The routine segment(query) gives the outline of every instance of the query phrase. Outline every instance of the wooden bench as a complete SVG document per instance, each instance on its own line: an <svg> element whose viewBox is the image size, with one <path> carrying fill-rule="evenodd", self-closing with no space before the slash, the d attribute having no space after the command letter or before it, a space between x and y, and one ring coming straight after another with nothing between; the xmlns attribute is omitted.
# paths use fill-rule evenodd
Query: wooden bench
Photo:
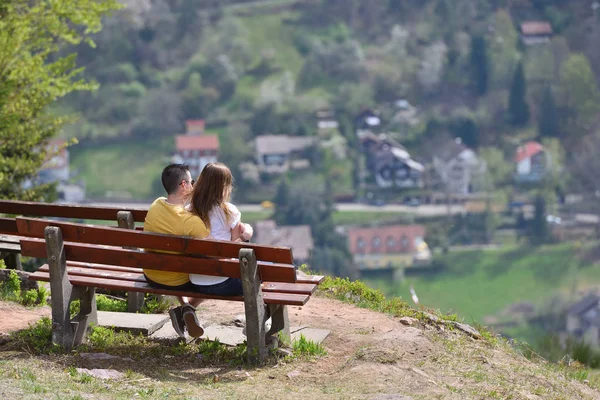
<svg viewBox="0 0 600 400"><path fill-rule="evenodd" d="M135 229L135 222L144 222L147 213L145 209L122 207L105 207L35 202L0 200L0 214L23 216L59 218L90 220L98 221L102 220L115 221L120 228ZM22 270L20 258L21 251L15 218L3 217L0 221L0 259L4 259L8 269ZM139 311L143 304L144 298L143 294L129 292L128 297L128 311L133 312Z"/></svg>
<svg viewBox="0 0 600 400"><path fill-rule="evenodd" d="M278 332L290 337L287 305L304 305L322 280L323 276L299 276L294 266L291 248L197 239L115 228L28 218L16 218L18 233L25 237L20 240L22 254L34 257L47 257L48 263L31 275L31 279L51 282L53 341L67 349L81 343L90 322L96 322L95 289L101 288L170 295L245 302L245 307L248 354L250 361L262 361L266 355L266 344L271 343ZM142 274L141 266L151 269L237 278L242 278L244 296L234 297L212 296L197 293L158 288L149 285ZM69 314L69 304L76 299L80 299L80 313L72 319ZM272 324L269 331L265 331L265 322L270 316Z"/></svg>

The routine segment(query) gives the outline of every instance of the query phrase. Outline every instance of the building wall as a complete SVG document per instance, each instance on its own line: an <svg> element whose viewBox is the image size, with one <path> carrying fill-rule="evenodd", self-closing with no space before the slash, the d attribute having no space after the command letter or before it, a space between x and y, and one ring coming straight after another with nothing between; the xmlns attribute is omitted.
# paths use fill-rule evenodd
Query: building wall
<svg viewBox="0 0 600 400"><path fill-rule="evenodd" d="M407 267L413 265L413 255L410 253L396 254L354 254L354 261L360 270L379 269L403 267Z"/></svg>

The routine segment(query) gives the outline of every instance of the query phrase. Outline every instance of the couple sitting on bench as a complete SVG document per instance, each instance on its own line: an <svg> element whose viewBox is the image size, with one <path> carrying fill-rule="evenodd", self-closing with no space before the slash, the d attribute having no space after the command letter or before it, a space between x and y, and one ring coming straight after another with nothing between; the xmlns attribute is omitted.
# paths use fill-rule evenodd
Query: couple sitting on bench
<svg viewBox="0 0 600 400"><path fill-rule="evenodd" d="M188 166L181 164L170 164L163 170L161 179L168 196L156 199L148 210L144 225L144 231L181 236L188 236L201 239L210 239L234 241L247 241L252 237L253 231L251 226L241 222L241 214L235 206L228 202L233 188L232 175L228 167L221 163L210 163L205 166L196 182L192 178ZM242 279L144 269L144 275L150 284L157 287L190 291L211 295L228 296L242 296ZM203 300L198 298L177 297L181 305L169 311L173 327L180 337L185 337L185 329L193 337L201 337L204 332L196 316L195 309Z"/></svg>

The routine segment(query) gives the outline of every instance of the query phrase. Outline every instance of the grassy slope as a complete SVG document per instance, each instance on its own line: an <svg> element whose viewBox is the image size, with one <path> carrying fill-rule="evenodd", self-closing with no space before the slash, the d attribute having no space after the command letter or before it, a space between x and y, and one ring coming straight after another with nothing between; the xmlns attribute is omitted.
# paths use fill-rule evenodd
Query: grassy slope
<svg viewBox="0 0 600 400"><path fill-rule="evenodd" d="M160 175L162 169L169 161L169 156L172 152L174 147L173 138L163 138L150 140L130 140L117 143L103 145L92 148L80 148L73 146L70 152L72 168L79 172L79 178L84 180L87 186L87 196L91 198L104 197L107 190L129 192L135 200L140 200L154 198L152 189Z"/></svg>
<svg viewBox="0 0 600 400"><path fill-rule="evenodd" d="M575 283L582 285L600 281L600 269L593 266L584 266L581 270L579 263L575 261L576 253L573 245L568 243L554 246L535 247L510 247L495 251L472 251L456 252L440 257L440 261L444 262L448 267L447 271L431 277L409 277L401 284L395 285L387 281L368 280L370 285L381 289L388 294L393 294L409 298L409 286L413 284L421 303L428 307L438 308L444 311L455 312L468 321L482 322L484 316L494 314L510 304L522 301L528 301L539 305L559 291L568 293Z"/></svg>

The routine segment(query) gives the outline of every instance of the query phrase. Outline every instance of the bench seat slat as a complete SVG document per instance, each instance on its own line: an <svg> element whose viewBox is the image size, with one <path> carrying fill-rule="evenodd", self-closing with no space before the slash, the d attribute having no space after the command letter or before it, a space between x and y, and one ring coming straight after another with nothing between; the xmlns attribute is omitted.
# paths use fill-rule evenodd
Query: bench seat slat
<svg viewBox="0 0 600 400"><path fill-rule="evenodd" d="M188 254L202 255L210 257L225 258L238 258L240 249L245 248L252 248L255 252L257 260L267 260L271 262L287 264L293 264L293 256L290 248L269 246L256 244L192 238L125 229L73 223L68 223L30 218L16 218L16 222L19 233L25 236L43 238L45 227L50 226L60 227L64 241L75 242L92 243L101 245L142 248Z"/></svg>
<svg viewBox="0 0 600 400"><path fill-rule="evenodd" d="M228 259L203 258L161 253L154 253L103 246L99 246L65 242L64 246L67 260L85 262L93 261L101 264L120 265L131 267L138 267L142 265L149 269L176 272L193 273L240 278L240 268L238 259ZM267 281L295 283L296 279L296 272L293 265L259 262L261 280ZM42 239L27 238L21 240L22 255L42 258L46 258L46 242Z"/></svg>
<svg viewBox="0 0 600 400"><path fill-rule="evenodd" d="M235 301L244 301L243 296L228 297L224 296L216 296L206 295L194 292L182 291L178 291L153 287L146 283L102 278L98 278L74 275L69 275L69 280L72 285L77 286L91 286L99 288L137 292L151 293L164 295L179 296ZM305 294L301 294L274 292L263 292L263 299L266 304L275 304L301 306L307 303L310 296ZM50 278L49 273L39 271L29 275L31 279L49 282Z"/></svg>
<svg viewBox="0 0 600 400"><path fill-rule="evenodd" d="M67 271L69 275L75 275L120 280L138 282L147 282L144 276L141 272L134 273L130 272L123 272L95 269L91 268L79 267L67 265ZM268 282L263 282L261 286L264 292L279 292L283 293L312 294L316 289L316 284ZM38 269L39 272L49 273L49 268L48 264L45 264Z"/></svg>
<svg viewBox="0 0 600 400"><path fill-rule="evenodd" d="M146 209L126 207L113 207L87 206L75 204L59 204L36 202L5 200L0 200L0 213L9 214L34 216L49 217L55 217L79 219L110 220L116 220L118 211L131 211L135 222L144 222L147 213Z"/></svg>

